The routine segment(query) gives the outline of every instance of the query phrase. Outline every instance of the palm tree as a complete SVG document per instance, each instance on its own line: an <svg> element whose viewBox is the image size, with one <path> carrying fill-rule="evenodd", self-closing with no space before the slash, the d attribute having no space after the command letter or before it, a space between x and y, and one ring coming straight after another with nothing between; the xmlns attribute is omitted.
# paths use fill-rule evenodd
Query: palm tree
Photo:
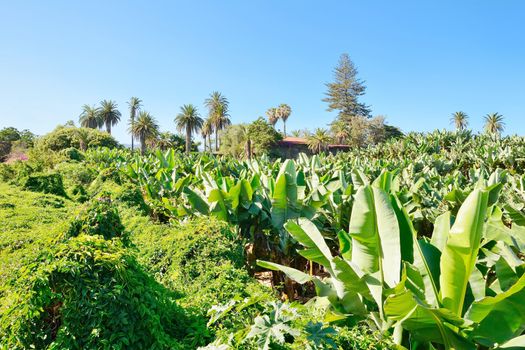
<svg viewBox="0 0 525 350"><path fill-rule="evenodd" d="M118 111L116 102L109 100L102 100L101 103L101 107L99 111L99 115L106 127L106 131L111 135L111 127L115 125L120 121L121 113Z"/></svg>
<svg viewBox="0 0 525 350"><path fill-rule="evenodd" d="M202 127L203 123L203 119L199 115L196 107L192 104L188 104L181 107L181 112L176 116L175 120L176 126L179 132L186 131L186 153L188 154L191 149L191 137L193 132L198 132Z"/></svg>
<svg viewBox="0 0 525 350"><path fill-rule="evenodd" d="M140 111L142 100L137 97L131 97L129 102L128 103L129 108L130 112L130 116L129 125L131 129L133 129L134 123L137 116L137 113ZM131 138L131 149L133 152L134 148L134 138L132 133Z"/></svg>
<svg viewBox="0 0 525 350"><path fill-rule="evenodd" d="M498 136L504 129L505 124L503 121L503 115L502 115L498 113L489 113L491 114L487 114L484 118L485 122L485 130L489 133Z"/></svg>
<svg viewBox="0 0 525 350"><path fill-rule="evenodd" d="M331 124L331 130L334 137L338 144L344 144L350 135L348 124L344 121L340 119L335 121Z"/></svg>
<svg viewBox="0 0 525 350"><path fill-rule="evenodd" d="M247 159L251 159L253 154L253 147L249 128L247 125L243 124L241 126L242 137L245 141L244 148L244 152Z"/></svg>
<svg viewBox="0 0 525 350"><path fill-rule="evenodd" d="M132 127L129 131L137 138L138 138L141 144L141 154L144 154L146 149L146 142L156 138L159 132L159 127L155 118L145 111L141 111L139 114L137 119Z"/></svg>
<svg viewBox="0 0 525 350"><path fill-rule="evenodd" d="M268 122L275 128L275 126L279 118L277 111L277 108L272 108L274 107L270 108L266 111L266 114L268 118Z"/></svg>
<svg viewBox="0 0 525 350"><path fill-rule="evenodd" d="M227 126L231 124L228 113L229 109L229 103L226 97L219 92L215 90L205 101L205 105L208 109L209 113L209 118L211 118L213 128L215 132L215 148L218 152L219 144L219 132Z"/></svg>
<svg viewBox="0 0 525 350"><path fill-rule="evenodd" d="M286 122L289 117L290 116L292 111L290 106L286 104L280 104L277 109L277 114L279 118L283 121L283 127L284 137L286 137Z"/></svg>
<svg viewBox="0 0 525 350"><path fill-rule="evenodd" d="M99 114L99 110L94 106L90 106L86 104L82 106L82 113L80 114L79 121L81 127L90 128L91 128L95 129L100 127L102 123Z"/></svg>
<svg viewBox="0 0 525 350"><path fill-rule="evenodd" d="M173 147L172 136L173 134L169 132L163 132L158 135L158 137L155 141L155 145L162 150L166 150Z"/></svg>
<svg viewBox="0 0 525 350"><path fill-rule="evenodd" d="M465 130L467 128L468 124L468 116L465 112L459 111L454 113L453 114L451 118L451 123L455 125L456 129L456 130L461 131Z"/></svg>
<svg viewBox="0 0 525 350"><path fill-rule="evenodd" d="M75 131L75 135L79 142L79 147L81 151L86 151L89 141L89 135L90 135L88 131L85 127L80 127L82 128L77 128Z"/></svg>
<svg viewBox="0 0 525 350"><path fill-rule="evenodd" d="M307 142L309 149L316 153L319 153L326 149L327 149L328 145L329 144L331 139L327 130L319 128L317 128L313 134L307 137Z"/></svg>
<svg viewBox="0 0 525 350"><path fill-rule="evenodd" d="M202 126L201 133L202 138L203 136L204 142L204 151L206 151L207 147L207 142L208 140L209 148L210 152L211 150L211 135L213 132L213 127L212 122L210 118L207 118L204 122Z"/></svg>

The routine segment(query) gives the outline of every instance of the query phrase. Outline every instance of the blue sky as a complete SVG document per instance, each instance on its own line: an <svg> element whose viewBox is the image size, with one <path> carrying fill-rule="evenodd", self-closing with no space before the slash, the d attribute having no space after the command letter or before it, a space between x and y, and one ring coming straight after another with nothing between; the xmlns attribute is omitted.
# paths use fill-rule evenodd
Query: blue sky
<svg viewBox="0 0 525 350"><path fill-rule="evenodd" d="M469 114L472 128L480 131L484 114L497 111L505 116L508 132L525 135L525 2L476 0L452 1L210 1L0 1L0 127L13 126L43 134L68 120L77 120L83 104L94 104L103 99L114 99L127 118L126 100L137 95L144 100L144 108L157 118L163 129L174 131L173 119L182 104L193 103L205 114L203 101L211 91L219 90L230 99L232 122L248 122L263 114L267 108L287 102L293 109L287 129L324 127L333 120L335 114L326 112L326 104L321 101L340 54L346 51L357 66L368 87L364 101L372 106L373 113L385 115L388 122L406 131L427 131L439 128L450 128L449 119L452 112L462 109ZM119 140L127 142L126 127L122 122L113 132Z"/></svg>

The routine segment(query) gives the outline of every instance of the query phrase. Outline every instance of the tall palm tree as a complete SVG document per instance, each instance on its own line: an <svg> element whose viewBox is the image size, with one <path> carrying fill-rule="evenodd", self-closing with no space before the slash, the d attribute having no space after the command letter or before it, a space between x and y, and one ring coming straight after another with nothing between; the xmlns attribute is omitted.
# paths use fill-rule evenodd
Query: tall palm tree
<svg viewBox="0 0 525 350"><path fill-rule="evenodd" d="M196 107L192 104L188 104L181 107L181 112L176 116L175 121L176 126L179 132L186 131L186 154L190 153L191 147L191 137L193 132L198 132L202 127L203 123L203 119L200 117Z"/></svg>
<svg viewBox="0 0 525 350"><path fill-rule="evenodd" d="M465 130L467 128L468 124L468 116L465 112L459 111L454 113L453 114L451 118L451 123L455 125L456 129L456 130L461 131Z"/></svg>
<svg viewBox="0 0 525 350"><path fill-rule="evenodd" d="M204 151L206 151L207 147L207 141L209 145L209 149L211 152L211 135L213 132L213 127L212 122L210 118L207 118L204 122L202 126L201 133L202 138L203 136L204 142Z"/></svg>
<svg viewBox="0 0 525 350"><path fill-rule="evenodd" d="M141 154L144 154L146 149L146 142L156 138L159 132L159 127L154 117L149 113L145 111L141 111L139 114L137 119L134 124L130 129L130 132L140 141L141 147Z"/></svg>
<svg viewBox="0 0 525 350"><path fill-rule="evenodd" d="M334 137L338 144L344 144L347 140L350 135L350 132L348 124L344 121L340 119L338 119L331 124L331 130Z"/></svg>
<svg viewBox="0 0 525 350"><path fill-rule="evenodd" d="M101 106L100 108L99 113L102 120L106 127L106 131L111 135L111 127L115 125L120 121L121 113L118 111L116 102L109 100L104 100L100 102Z"/></svg>
<svg viewBox="0 0 525 350"><path fill-rule="evenodd" d="M130 116L129 125L132 130L137 114L142 106L142 101L140 98L136 97L131 97L129 102L127 102L129 107L130 112ZM132 133L131 135L131 146L132 152L134 149L134 138Z"/></svg>
<svg viewBox="0 0 525 350"><path fill-rule="evenodd" d="M503 115L502 115L498 113L489 113L491 114L487 114L484 118L485 122L485 130L489 133L498 136L504 129L505 124L503 121Z"/></svg>
<svg viewBox="0 0 525 350"><path fill-rule="evenodd" d="M319 128L317 128L313 134L307 137L307 142L309 149L313 151L314 152L319 153L326 149L327 149L331 139L329 134L327 130Z"/></svg>
<svg viewBox="0 0 525 350"><path fill-rule="evenodd" d="M275 126L279 118L277 111L277 108L272 108L274 107L270 108L266 111L266 114L268 118L268 122L275 128Z"/></svg>
<svg viewBox="0 0 525 350"><path fill-rule="evenodd" d="M99 110L94 106L90 106L86 104L82 106L82 113L80 114L79 121L81 127L89 128L93 128L94 129L99 128L102 124L101 119L99 115Z"/></svg>
<svg viewBox="0 0 525 350"><path fill-rule="evenodd" d="M284 137L286 137L286 122L290 115L291 115L292 111L290 106L286 104L280 104L277 108L277 114L279 118L283 121L283 127Z"/></svg>
<svg viewBox="0 0 525 350"><path fill-rule="evenodd" d="M229 102L226 97L219 92L215 90L205 101L205 106L208 108L209 116L211 119L213 128L215 132L215 148L218 152L219 144L219 132L227 126L231 124L231 120L229 118Z"/></svg>

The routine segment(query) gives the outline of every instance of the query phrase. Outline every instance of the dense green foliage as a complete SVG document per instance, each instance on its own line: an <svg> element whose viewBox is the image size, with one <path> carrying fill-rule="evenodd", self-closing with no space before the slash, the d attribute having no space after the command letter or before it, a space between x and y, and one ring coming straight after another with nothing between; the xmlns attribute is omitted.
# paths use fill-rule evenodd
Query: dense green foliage
<svg viewBox="0 0 525 350"><path fill-rule="evenodd" d="M42 348L56 348L79 349L107 347L108 348L158 348L171 349L180 347L177 338L182 339L184 316L174 302L172 294L147 275L131 255L126 252L118 241L107 241L100 237L78 236L58 245L49 255L40 257L38 263L29 266L15 283L27 285L28 289L20 292L21 299L17 305L7 311L6 315L14 322L6 325L4 343L13 349Z"/></svg>
<svg viewBox="0 0 525 350"><path fill-rule="evenodd" d="M62 196L66 196L62 180L62 175L58 173L49 173L45 174L41 173L32 174L27 177L23 183L23 187L28 190L39 192L48 193L57 195Z"/></svg>
<svg viewBox="0 0 525 350"><path fill-rule="evenodd" d="M123 236L124 231L124 227L121 222L120 216L117 209L111 201L110 196L106 195L92 201L72 222L66 236L75 237L81 234L92 235L98 235L102 236L106 239L110 239Z"/></svg>
<svg viewBox="0 0 525 350"><path fill-rule="evenodd" d="M479 136L466 132L437 132L429 135L411 134L401 139L333 156L322 155L285 161L261 156L245 160L201 154L183 155L172 150L141 156L122 149L89 149L75 157L53 152L36 153L27 160L0 166L0 219L7 224L0 241L0 341L4 348L25 348L34 343L37 348L114 348L253 349L492 349L506 342L508 346L522 346L525 311L519 303L525 292L525 265L522 251L525 247L525 167L523 138ZM63 194L44 193L50 185L42 180L61 174Z"/></svg>
<svg viewBox="0 0 525 350"><path fill-rule="evenodd" d="M1 184L0 211L2 221L7 223L1 242L1 260L0 311L0 338L2 346L25 349L33 345L37 348L181 348L194 349L212 339L214 331L206 328L208 308L215 304L223 303L235 296L257 295L261 298L272 298L271 292L251 279L244 268L244 252L242 242L235 241L235 234L226 224L207 219L173 227L160 224L155 224L122 201L101 201L96 198L82 210L79 216L71 221L67 219L75 211L68 199L24 191ZM116 233L124 228L124 223L129 231L135 249L121 241ZM126 191L113 182L112 187L118 194ZM75 235L65 234L78 226ZM125 213L121 224L119 211Z"/></svg>
<svg viewBox="0 0 525 350"><path fill-rule="evenodd" d="M4 161L10 153L18 148L23 148L32 147L35 139L35 135L28 130L24 130L20 131L13 127L7 127L0 130L0 161Z"/></svg>
<svg viewBox="0 0 525 350"><path fill-rule="evenodd" d="M229 155L235 157L249 158L254 155L261 156L272 152L276 142L282 139L282 135L276 131L273 127L262 118L260 118L249 124L234 124L227 127L221 132L221 141L220 150L221 154Z"/></svg>
<svg viewBox="0 0 525 350"><path fill-rule="evenodd" d="M79 128L64 126L59 126L53 131L45 135L38 139L36 146L48 150L59 151L73 147L79 149L81 144L81 140L79 130L83 130L86 134L86 148L106 147L111 148L119 147L118 143L110 134L96 129L86 128Z"/></svg>

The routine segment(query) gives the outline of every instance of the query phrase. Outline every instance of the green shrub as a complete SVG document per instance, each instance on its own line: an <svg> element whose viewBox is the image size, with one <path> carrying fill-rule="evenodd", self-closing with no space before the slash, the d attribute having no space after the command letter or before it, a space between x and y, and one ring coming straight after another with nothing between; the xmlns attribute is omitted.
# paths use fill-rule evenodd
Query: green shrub
<svg viewBox="0 0 525 350"><path fill-rule="evenodd" d="M173 301L173 295L144 272L142 268L118 241L108 241L98 237L82 235L58 245L53 253L44 254L38 263L28 266L21 271L18 285L28 287L17 292L19 300L0 317L0 336L2 347L14 349L181 349L179 340L186 337L187 324L192 323Z"/></svg>
<svg viewBox="0 0 525 350"><path fill-rule="evenodd" d="M67 236L72 237L78 236L81 233L89 235L100 235L107 239L111 239L122 236L124 232L124 227L121 222L120 216L118 210L113 204L109 196L101 196L101 197L93 200L72 222L67 234Z"/></svg>
<svg viewBox="0 0 525 350"><path fill-rule="evenodd" d="M360 325L353 327L338 327L338 331L334 339L339 349L353 349L358 350L365 349L376 350L397 349L397 348L390 338L382 334L378 331L374 331L364 325Z"/></svg>
<svg viewBox="0 0 525 350"><path fill-rule="evenodd" d="M70 147L63 150L59 152L68 159L73 160L80 161L84 159L84 156L82 152L76 148L74 147Z"/></svg>
<svg viewBox="0 0 525 350"><path fill-rule="evenodd" d="M143 214L147 214L149 212L149 208L145 202L141 192L139 188L135 185L127 183L119 187L121 188L114 195L115 201L122 203L130 207L135 207L139 209Z"/></svg>
<svg viewBox="0 0 525 350"><path fill-rule="evenodd" d="M88 192L92 197L103 191L114 192L114 188L122 184L122 180L119 172L114 168L109 168L100 172L90 185L89 184Z"/></svg>
<svg viewBox="0 0 525 350"><path fill-rule="evenodd" d="M12 146L11 142L5 141L0 141L0 162L4 161L10 153Z"/></svg>
<svg viewBox="0 0 525 350"><path fill-rule="evenodd" d="M78 128L72 127L59 126L54 130L38 139L36 146L38 148L55 151L61 151L72 147L76 148L80 148L80 143L78 135ZM89 148L106 147L111 148L115 148L120 146L118 142L109 134L100 130L88 128L84 130L87 134L87 142L86 146Z"/></svg>
<svg viewBox="0 0 525 350"><path fill-rule="evenodd" d="M55 171L60 173L63 175L64 185L69 196L76 201L82 203L90 198L86 189L96 177L96 172L91 168L86 166L86 164L82 162L63 162L55 166Z"/></svg>
<svg viewBox="0 0 525 350"><path fill-rule="evenodd" d="M141 250L141 260L158 278L166 286L180 291L183 296L182 304L191 307L196 307L201 314L205 314L212 305L225 302L243 291L250 282L257 283L246 273L243 242L236 234L234 229L226 223L212 218L199 218L171 227L164 225L152 225L145 217L139 228L127 225L133 236L130 238Z"/></svg>
<svg viewBox="0 0 525 350"><path fill-rule="evenodd" d="M4 164L5 163L0 163L0 180L3 182L7 182L15 178L16 175L15 170L14 170L12 165Z"/></svg>
<svg viewBox="0 0 525 350"><path fill-rule="evenodd" d="M23 184L23 188L27 190L38 192L48 193L57 195L67 197L64 188L63 184L62 177L59 173L50 173L46 174L42 173L37 173L28 176L25 180Z"/></svg>
<svg viewBox="0 0 525 350"><path fill-rule="evenodd" d="M85 188L81 185L75 185L71 190L71 194L73 199L78 202L83 203L89 200L89 197Z"/></svg>
<svg viewBox="0 0 525 350"><path fill-rule="evenodd" d="M20 184L22 180L25 180L29 175L39 171L33 165L26 161L16 161L10 164L0 163L0 179L4 182L10 182Z"/></svg>
<svg viewBox="0 0 525 350"><path fill-rule="evenodd" d="M224 304L233 298L255 298L259 300L273 300L274 295L271 289L260 284L250 276L245 268L244 242L238 236L234 227L213 218L196 218L184 223L171 226L164 224L154 224L146 217L138 217L135 210L127 209L123 211L123 221L130 232L130 239L140 252L139 260L157 280L169 289L176 290L179 294L178 304L197 317L193 327L193 337L186 339L193 348L204 345L212 339L213 335L218 329L205 327L208 320L207 312L213 305ZM226 321L223 327L232 327L240 321L233 318Z"/></svg>

